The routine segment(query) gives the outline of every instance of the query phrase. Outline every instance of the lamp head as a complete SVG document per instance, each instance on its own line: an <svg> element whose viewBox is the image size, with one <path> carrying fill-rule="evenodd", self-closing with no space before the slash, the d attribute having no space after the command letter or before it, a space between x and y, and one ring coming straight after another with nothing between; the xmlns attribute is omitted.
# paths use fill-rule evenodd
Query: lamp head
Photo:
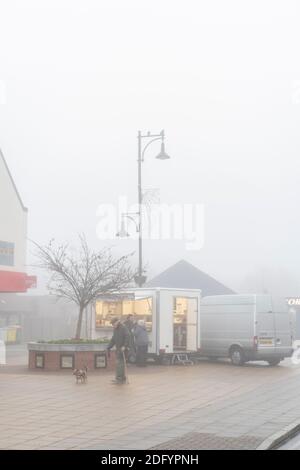
<svg viewBox="0 0 300 470"><path fill-rule="evenodd" d="M157 159L162 160L170 159L170 157L165 151L165 145L163 141L161 144L161 149L159 153L156 157Z"/></svg>
<svg viewBox="0 0 300 470"><path fill-rule="evenodd" d="M124 218L122 218L121 227L119 232L117 232L116 236L121 238L125 238L130 236L128 232L126 231L125 227Z"/></svg>

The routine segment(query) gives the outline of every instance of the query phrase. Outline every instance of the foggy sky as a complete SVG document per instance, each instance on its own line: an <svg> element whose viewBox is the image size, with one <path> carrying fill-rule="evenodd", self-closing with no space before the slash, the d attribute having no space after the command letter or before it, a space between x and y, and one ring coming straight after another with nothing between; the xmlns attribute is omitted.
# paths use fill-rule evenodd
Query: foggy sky
<svg viewBox="0 0 300 470"><path fill-rule="evenodd" d="M107 245L96 238L96 210L100 203L116 203L119 195L127 195L131 204L137 200L137 131L166 132L166 149L172 158L164 163L153 159L160 147L155 144L148 149L143 169L144 187L159 187L161 203L201 203L205 205L205 244L200 251L186 251L184 241L150 241L145 243L145 259L152 275L182 258L186 259L231 287L250 289L257 273L271 273L287 285L288 295L300 295L299 241L300 237L299 200L300 113L299 6L296 1L207 1L75 0L12 1L0 0L0 81L6 85L5 101L0 106L0 144L25 205L29 208L29 237L43 244L53 237L59 240L74 240L78 232L85 232L95 248ZM111 241L119 253L128 252L137 247L135 240Z"/></svg>

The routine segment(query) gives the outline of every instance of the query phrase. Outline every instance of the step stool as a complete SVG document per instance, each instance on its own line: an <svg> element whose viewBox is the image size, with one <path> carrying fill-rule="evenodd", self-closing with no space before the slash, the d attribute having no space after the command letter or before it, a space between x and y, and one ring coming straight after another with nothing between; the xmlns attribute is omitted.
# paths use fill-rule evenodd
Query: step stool
<svg viewBox="0 0 300 470"><path fill-rule="evenodd" d="M187 353L174 353L172 357L171 364L173 364L177 363L183 365L194 365L194 362L189 358Z"/></svg>

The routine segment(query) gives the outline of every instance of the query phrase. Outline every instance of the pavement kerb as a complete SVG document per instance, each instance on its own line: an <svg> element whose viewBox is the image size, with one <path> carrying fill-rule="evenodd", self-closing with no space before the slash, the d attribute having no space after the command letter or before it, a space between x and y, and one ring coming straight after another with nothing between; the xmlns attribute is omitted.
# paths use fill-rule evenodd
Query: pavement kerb
<svg viewBox="0 0 300 470"><path fill-rule="evenodd" d="M280 444L282 444L289 439L293 437L300 432L300 425L299 421L290 424L284 427L279 431L270 436L261 443L256 449L257 450L273 450L277 448Z"/></svg>

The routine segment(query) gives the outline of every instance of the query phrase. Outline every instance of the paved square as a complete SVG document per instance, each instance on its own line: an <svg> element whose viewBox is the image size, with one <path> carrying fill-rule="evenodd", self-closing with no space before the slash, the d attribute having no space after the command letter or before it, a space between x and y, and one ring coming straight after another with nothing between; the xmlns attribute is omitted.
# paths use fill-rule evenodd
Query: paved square
<svg viewBox="0 0 300 470"><path fill-rule="evenodd" d="M23 366L9 365L0 367L0 410L1 422L0 449L111 449L188 448L254 448L264 439L293 421L300 419L300 368L293 365L288 361L273 369L263 364L249 364L239 368L225 362L213 363L202 361L194 366L150 366L143 370L133 366L129 367L130 385L116 386L110 383L112 375L103 371L89 374L88 384L76 384L72 372L48 373L41 371L29 371Z"/></svg>

